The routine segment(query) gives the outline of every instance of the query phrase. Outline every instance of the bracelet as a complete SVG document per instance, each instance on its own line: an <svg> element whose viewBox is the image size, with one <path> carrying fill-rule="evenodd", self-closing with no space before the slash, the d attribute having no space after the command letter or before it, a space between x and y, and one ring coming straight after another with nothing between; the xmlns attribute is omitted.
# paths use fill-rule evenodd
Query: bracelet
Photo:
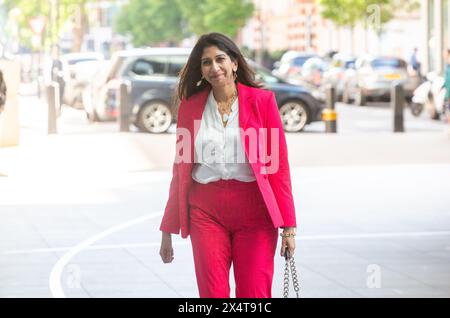
<svg viewBox="0 0 450 318"><path fill-rule="evenodd" d="M294 233L289 233L283 234L285 233L280 233L280 236L284 238L289 237L294 237L297 235Z"/></svg>

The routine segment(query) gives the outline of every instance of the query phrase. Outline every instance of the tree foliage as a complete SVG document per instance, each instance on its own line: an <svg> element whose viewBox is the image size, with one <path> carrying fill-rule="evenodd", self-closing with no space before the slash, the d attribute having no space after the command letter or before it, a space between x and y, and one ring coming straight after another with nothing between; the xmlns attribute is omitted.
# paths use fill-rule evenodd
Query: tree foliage
<svg viewBox="0 0 450 318"><path fill-rule="evenodd" d="M235 37L240 29L244 26L248 18L252 16L255 7L251 1L243 0L205 0L200 2L195 0L177 0L179 6L184 18L187 22L189 30L195 34L198 35L210 32L220 32L226 34L231 37Z"/></svg>
<svg viewBox="0 0 450 318"><path fill-rule="evenodd" d="M34 18L40 16L45 18L45 27L42 33L42 44L46 47L56 43L58 35L66 21L68 21L80 8L85 6L87 2L96 0L58 0L58 14L52 11L52 2L48 1L11 0L3 0L3 6L7 13L11 10L15 8L19 9L20 14L16 18L20 31L19 35L21 43L25 44L27 46L31 46L31 40L33 33L29 22ZM55 18L59 18L52 21L52 14L53 12ZM57 9L54 6L53 10ZM84 12L84 7L82 11Z"/></svg>
<svg viewBox="0 0 450 318"><path fill-rule="evenodd" d="M135 46L141 46L150 45L166 41L171 42L177 42L183 38L186 34L182 27L183 23L182 16L176 0L130 0L129 4L123 7L116 21L116 28L119 33L131 35Z"/></svg>
<svg viewBox="0 0 450 318"><path fill-rule="evenodd" d="M193 0L130 0L129 4L124 7L117 19L116 29L119 33L131 35L135 46L151 45L166 41L176 42L187 36L194 34L198 36L202 34L215 31L224 33L231 37L235 37L237 33L245 24L247 19L252 15L254 8L250 0L205 0L201 1Z"/></svg>
<svg viewBox="0 0 450 318"><path fill-rule="evenodd" d="M323 17L329 19L340 26L354 27L358 22L362 23L367 27L371 27L379 32L384 24L391 20L397 11L402 10L406 12L410 12L416 10L421 6L418 0L319 0Z"/></svg>
<svg viewBox="0 0 450 318"><path fill-rule="evenodd" d="M321 15L325 18L330 20L340 26L354 27L359 21L376 27L380 27L380 25L373 25L374 20L375 21L382 24L392 19L392 14L389 10L388 6L391 1L389 0L318 0L322 9Z"/></svg>

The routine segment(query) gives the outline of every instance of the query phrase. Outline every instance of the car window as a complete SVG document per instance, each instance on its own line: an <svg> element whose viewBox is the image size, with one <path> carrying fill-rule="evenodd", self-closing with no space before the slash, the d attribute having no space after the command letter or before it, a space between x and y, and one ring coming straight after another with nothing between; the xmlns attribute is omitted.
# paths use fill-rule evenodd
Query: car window
<svg viewBox="0 0 450 318"><path fill-rule="evenodd" d="M186 63L188 59L188 56L170 56L169 59L168 72L167 72L169 76L171 76L178 77L181 70Z"/></svg>
<svg viewBox="0 0 450 318"><path fill-rule="evenodd" d="M68 64L71 65L73 65L81 62L92 61L96 61L99 59L95 58L80 58L78 59L68 60Z"/></svg>
<svg viewBox="0 0 450 318"><path fill-rule="evenodd" d="M403 60L393 58L389 59L385 58L385 59L378 58L380 59L375 59L371 62L371 66L374 68L390 67L395 68L405 68L407 67L406 62L402 61Z"/></svg>
<svg viewBox="0 0 450 318"><path fill-rule="evenodd" d="M279 83L280 81L277 77L273 76L268 70L263 69L259 67L253 67L255 71L256 75L255 73L256 80L257 82L261 82L270 84Z"/></svg>
<svg viewBox="0 0 450 318"><path fill-rule="evenodd" d="M306 56L302 57L298 57L294 58L292 64L295 66L303 66L303 65L308 59L312 57L313 56Z"/></svg>
<svg viewBox="0 0 450 318"><path fill-rule="evenodd" d="M150 57L140 58L136 60L133 64L130 71L136 75L142 76L161 75L165 75L165 69L167 61L167 57L157 56L152 56Z"/></svg>
<svg viewBox="0 0 450 318"><path fill-rule="evenodd" d="M346 61L345 62L345 68L347 69L356 67L355 66L355 60L348 60Z"/></svg>

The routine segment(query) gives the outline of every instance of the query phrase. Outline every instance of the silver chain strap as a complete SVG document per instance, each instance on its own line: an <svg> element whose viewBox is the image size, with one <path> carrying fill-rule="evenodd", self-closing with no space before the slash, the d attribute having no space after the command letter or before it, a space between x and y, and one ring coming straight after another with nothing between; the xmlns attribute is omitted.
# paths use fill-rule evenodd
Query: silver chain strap
<svg viewBox="0 0 450 318"><path fill-rule="evenodd" d="M289 255L289 254L286 248L285 257L285 264L284 279L283 298L288 298L289 292L289 267L291 272L294 290L296 294L296 298L300 298L299 291L299 286L297 274L296 270L295 261L293 257Z"/></svg>

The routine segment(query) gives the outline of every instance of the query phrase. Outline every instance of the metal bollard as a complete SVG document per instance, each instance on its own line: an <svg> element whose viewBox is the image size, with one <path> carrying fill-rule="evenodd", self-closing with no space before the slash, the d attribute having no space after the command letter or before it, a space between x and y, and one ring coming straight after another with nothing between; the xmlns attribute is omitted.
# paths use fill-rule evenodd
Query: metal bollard
<svg viewBox="0 0 450 318"><path fill-rule="evenodd" d="M57 132L57 123L56 118L57 120L58 111L60 103L59 96L59 87L58 83L54 82L52 82L48 85L47 89L47 93L48 113L48 134L56 134Z"/></svg>
<svg viewBox="0 0 450 318"><path fill-rule="evenodd" d="M326 89L326 100L327 108L322 111L322 119L325 123L326 133L336 133L337 131L337 115L335 109L336 96L335 95L335 89L332 85L328 85Z"/></svg>
<svg viewBox="0 0 450 318"><path fill-rule="evenodd" d="M393 110L394 114L394 132L404 132L404 123L403 112L405 100L404 96L404 92L403 85L398 82L394 82L391 88L391 106Z"/></svg>
<svg viewBox="0 0 450 318"><path fill-rule="evenodd" d="M119 99L119 120L120 132L129 132L130 130L130 121L129 96L131 89L131 84L127 79L120 84Z"/></svg>
<svg viewBox="0 0 450 318"><path fill-rule="evenodd" d="M64 100L65 81L62 74L58 74L56 79L58 84L59 84L59 94L58 92L60 103L60 107L63 104Z"/></svg>

